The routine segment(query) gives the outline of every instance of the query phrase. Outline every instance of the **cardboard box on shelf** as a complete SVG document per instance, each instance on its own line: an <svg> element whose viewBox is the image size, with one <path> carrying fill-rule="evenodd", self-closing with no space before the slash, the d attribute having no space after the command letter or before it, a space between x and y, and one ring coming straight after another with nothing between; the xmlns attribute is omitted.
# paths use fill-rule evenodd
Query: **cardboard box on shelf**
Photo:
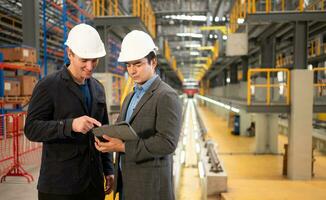
<svg viewBox="0 0 326 200"><path fill-rule="evenodd" d="M21 96L28 96L32 95L33 90L37 82L38 81L36 76L30 76L26 75L24 76L20 76L18 77L20 82L21 92Z"/></svg>
<svg viewBox="0 0 326 200"><path fill-rule="evenodd" d="M3 55L3 61L14 62L21 62L36 63L37 61L36 55L36 51L34 48L28 47L8 47L4 48L0 47L0 53L4 54Z"/></svg>
<svg viewBox="0 0 326 200"><path fill-rule="evenodd" d="M20 96L21 92L20 83L18 80L5 80L4 85L4 96Z"/></svg>

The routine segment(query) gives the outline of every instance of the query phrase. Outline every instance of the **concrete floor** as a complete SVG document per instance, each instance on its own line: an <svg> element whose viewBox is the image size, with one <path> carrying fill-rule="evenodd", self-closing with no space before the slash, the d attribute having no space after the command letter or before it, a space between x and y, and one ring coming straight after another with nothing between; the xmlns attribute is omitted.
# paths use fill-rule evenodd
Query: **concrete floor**
<svg viewBox="0 0 326 200"><path fill-rule="evenodd" d="M33 182L29 183L27 182L26 178L22 177L7 177L5 182L1 183L0 184L0 199L3 200L36 200L37 198L37 191L36 189L39 171L39 165L30 165L26 166L25 164L24 169L33 176L34 180Z"/></svg>
<svg viewBox="0 0 326 200"><path fill-rule="evenodd" d="M200 107L199 110L208 131L208 137L214 140L218 145L218 151L228 175L228 192L221 195L226 200L278 200L282 199L291 200L326 200L326 156L316 152L316 160L314 169L315 177L310 181L291 181L282 175L283 159L282 155L257 155L253 154L254 141L254 137L241 137L230 134L230 130L227 126L227 122L218 116L206 107ZM284 152L283 144L288 142L286 136L279 135L279 153Z"/></svg>

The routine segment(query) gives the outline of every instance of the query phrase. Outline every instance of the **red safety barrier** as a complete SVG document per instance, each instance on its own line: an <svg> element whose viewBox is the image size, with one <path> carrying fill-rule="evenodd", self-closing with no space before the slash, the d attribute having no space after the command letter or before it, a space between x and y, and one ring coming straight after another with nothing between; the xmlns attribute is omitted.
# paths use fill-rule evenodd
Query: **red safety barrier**
<svg viewBox="0 0 326 200"><path fill-rule="evenodd" d="M7 176L18 176L25 177L28 182L33 181L33 176L28 173L22 166L22 164L31 164L40 159L41 143L30 142L23 134L25 121L26 117L26 113L25 112L21 113L4 114L0 115L0 175L4 174L1 178L1 182L5 181Z"/></svg>

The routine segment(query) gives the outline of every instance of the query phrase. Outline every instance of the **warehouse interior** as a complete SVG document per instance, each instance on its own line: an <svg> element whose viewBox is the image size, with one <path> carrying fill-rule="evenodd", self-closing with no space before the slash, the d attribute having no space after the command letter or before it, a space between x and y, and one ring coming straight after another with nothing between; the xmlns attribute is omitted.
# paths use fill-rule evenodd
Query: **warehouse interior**
<svg viewBox="0 0 326 200"><path fill-rule="evenodd" d="M37 199L36 185L40 164L42 144L28 141L23 134L27 108L34 88L38 81L62 68L68 61L65 43L70 29L76 24L87 23L96 28L105 44L107 55L100 60L93 76L104 85L110 122L114 123L120 111L121 103L128 93L132 91L133 85L124 64L117 61L121 48L121 41L130 30L142 30L151 35L159 49L157 75L177 91L183 104L182 127L178 146L173 155L174 160L173 177L177 200L211 200L215 199L232 200L276 199L326 199L326 0L0 0L0 178L0 198L4 200L19 199L29 200ZM106 200L113 200L112 194L107 196Z"/></svg>

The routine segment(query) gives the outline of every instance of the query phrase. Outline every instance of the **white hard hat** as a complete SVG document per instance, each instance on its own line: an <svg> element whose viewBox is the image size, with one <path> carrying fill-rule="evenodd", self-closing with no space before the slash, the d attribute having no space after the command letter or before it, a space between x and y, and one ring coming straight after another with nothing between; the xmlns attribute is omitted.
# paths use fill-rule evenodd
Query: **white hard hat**
<svg viewBox="0 0 326 200"><path fill-rule="evenodd" d="M96 29L89 25L85 24L82 23L75 26L71 29L68 35L68 38L65 43L72 51L74 53L81 58L91 59L95 58L99 58L105 56L106 54L105 48L103 43Z"/></svg>
<svg viewBox="0 0 326 200"><path fill-rule="evenodd" d="M156 55L156 52L158 49L155 45L151 37L146 33L142 31L136 30L132 30L134 31L129 32L124 38L121 45L121 51L118 60L118 62L125 62L137 60L141 59L148 55L148 54L153 51Z"/></svg>

